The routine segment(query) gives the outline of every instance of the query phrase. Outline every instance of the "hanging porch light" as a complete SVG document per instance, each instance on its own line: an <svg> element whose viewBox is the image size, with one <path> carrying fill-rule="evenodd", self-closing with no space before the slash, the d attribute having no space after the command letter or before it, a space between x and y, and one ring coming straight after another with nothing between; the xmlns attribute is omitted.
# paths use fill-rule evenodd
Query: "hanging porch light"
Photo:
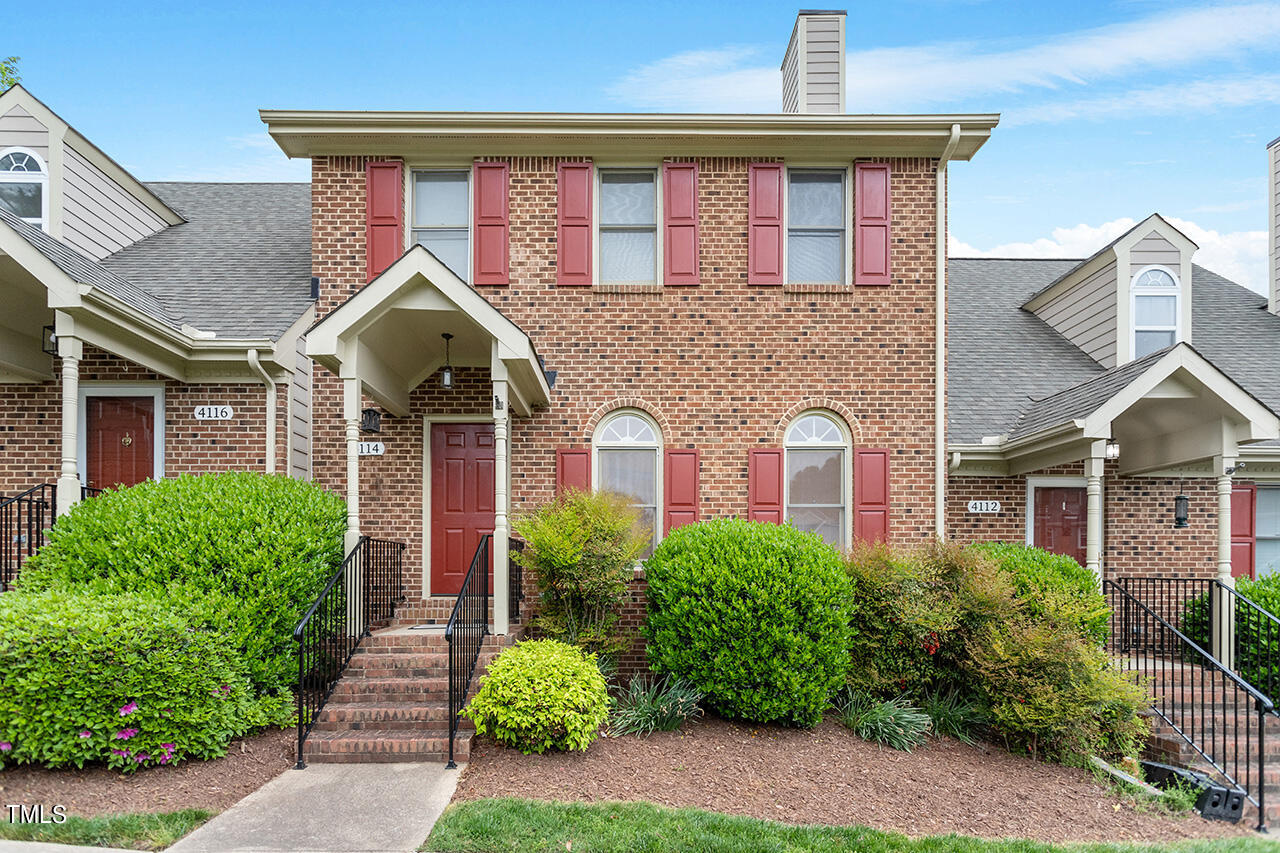
<svg viewBox="0 0 1280 853"><path fill-rule="evenodd" d="M1175 518L1174 529L1180 529L1189 527L1189 499L1185 494L1181 494L1175 497Z"/></svg>
<svg viewBox="0 0 1280 853"><path fill-rule="evenodd" d="M450 349L450 342L453 336L451 333L442 333L441 337L444 339L446 347L446 355L445 364L441 371L441 385L446 390L452 390L454 382L453 369L451 364Z"/></svg>

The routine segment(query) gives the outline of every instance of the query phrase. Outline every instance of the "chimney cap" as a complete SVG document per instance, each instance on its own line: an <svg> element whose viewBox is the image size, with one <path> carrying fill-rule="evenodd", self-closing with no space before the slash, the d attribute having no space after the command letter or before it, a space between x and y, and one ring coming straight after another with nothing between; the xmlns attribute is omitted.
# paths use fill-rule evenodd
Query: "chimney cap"
<svg viewBox="0 0 1280 853"><path fill-rule="evenodd" d="M797 16L821 15L847 15L847 10L840 9L838 10L801 9L797 14Z"/></svg>

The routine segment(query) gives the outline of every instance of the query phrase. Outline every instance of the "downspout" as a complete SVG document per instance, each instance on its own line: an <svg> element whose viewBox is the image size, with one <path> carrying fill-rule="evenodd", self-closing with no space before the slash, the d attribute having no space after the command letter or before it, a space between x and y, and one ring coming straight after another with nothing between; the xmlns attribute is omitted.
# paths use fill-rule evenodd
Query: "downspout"
<svg viewBox="0 0 1280 853"><path fill-rule="evenodd" d="M276 458L277 404L276 383L262 365L259 356L259 351L255 348L247 350L247 357L250 367L262 380L266 390L266 463L265 470L268 475L276 474Z"/></svg>
<svg viewBox="0 0 1280 853"><path fill-rule="evenodd" d="M948 465L946 449L946 323L947 240L946 191L947 164L959 143L961 131L959 124L953 124L945 147L937 163L935 186L936 237L935 336L935 484L934 507L936 535L941 539L946 538L946 488L948 473Z"/></svg>

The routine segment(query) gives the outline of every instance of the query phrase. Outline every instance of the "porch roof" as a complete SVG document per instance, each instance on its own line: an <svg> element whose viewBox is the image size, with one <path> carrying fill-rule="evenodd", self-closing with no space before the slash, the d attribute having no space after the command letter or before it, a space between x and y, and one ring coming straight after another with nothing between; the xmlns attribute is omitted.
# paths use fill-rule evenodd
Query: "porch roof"
<svg viewBox="0 0 1280 853"><path fill-rule="evenodd" d="M453 367L486 367L509 381L510 401L514 413L524 416L550 404L550 390L535 348L528 335L426 249L416 244L384 271L311 328L307 335L307 355L342 378L359 379L363 392L396 417L410 414L409 393L446 364L446 347L442 334L453 335L447 351Z"/></svg>

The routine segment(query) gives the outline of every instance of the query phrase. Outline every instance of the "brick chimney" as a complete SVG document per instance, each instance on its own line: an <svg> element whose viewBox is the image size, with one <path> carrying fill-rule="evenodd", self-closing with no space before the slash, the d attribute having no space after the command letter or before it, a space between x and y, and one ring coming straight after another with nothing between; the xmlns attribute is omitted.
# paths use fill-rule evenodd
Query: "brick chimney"
<svg viewBox="0 0 1280 853"><path fill-rule="evenodd" d="M842 10L801 10L798 14L782 65L783 89L783 113L825 113L836 114L845 112L845 26L846 12Z"/></svg>
<svg viewBox="0 0 1280 853"><path fill-rule="evenodd" d="M1269 168L1268 187L1268 255L1269 309L1272 313L1280 314L1280 137L1268 144L1267 151Z"/></svg>

